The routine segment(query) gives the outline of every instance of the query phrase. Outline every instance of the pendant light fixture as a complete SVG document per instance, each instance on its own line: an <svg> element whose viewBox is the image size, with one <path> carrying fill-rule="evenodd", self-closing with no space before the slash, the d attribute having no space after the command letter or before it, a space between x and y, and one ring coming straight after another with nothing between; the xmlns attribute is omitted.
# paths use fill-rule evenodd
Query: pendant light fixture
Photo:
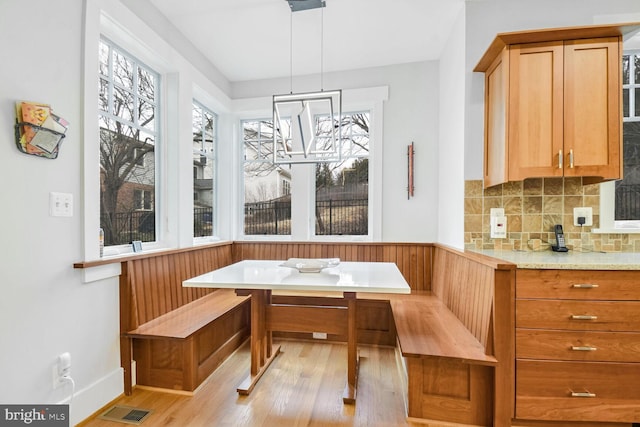
<svg viewBox="0 0 640 427"><path fill-rule="evenodd" d="M290 94L273 95L273 121L274 125L273 140L273 163L278 164L332 162L339 162L341 158L340 142L341 138L342 90L323 91L324 9L327 3L323 0L286 0L289 4L291 10L290 65ZM321 8L321 49L320 92L293 93L293 13L301 11Z"/></svg>

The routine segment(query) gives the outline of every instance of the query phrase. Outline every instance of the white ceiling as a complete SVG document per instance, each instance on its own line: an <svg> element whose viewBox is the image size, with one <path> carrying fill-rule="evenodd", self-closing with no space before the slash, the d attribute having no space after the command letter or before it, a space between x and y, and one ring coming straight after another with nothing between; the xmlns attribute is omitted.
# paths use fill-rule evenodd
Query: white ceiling
<svg viewBox="0 0 640 427"><path fill-rule="evenodd" d="M302 75L421 61L439 58L442 49L451 33L451 29L463 7L464 0L326 0L326 8L291 13L287 0L150 0L231 82Z"/></svg>

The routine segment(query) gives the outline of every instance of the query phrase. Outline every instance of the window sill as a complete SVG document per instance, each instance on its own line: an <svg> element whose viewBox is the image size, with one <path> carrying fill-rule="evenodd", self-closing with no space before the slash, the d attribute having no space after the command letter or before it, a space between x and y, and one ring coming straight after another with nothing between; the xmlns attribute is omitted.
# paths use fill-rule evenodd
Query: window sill
<svg viewBox="0 0 640 427"><path fill-rule="evenodd" d="M219 246L232 244L232 241L217 241L217 242L189 247L177 249L163 248L159 249L147 250L135 253L131 252L110 256L106 256L97 260L75 262L72 266L76 269L84 269L113 264L119 264L128 260L145 258L165 254L169 254L189 251L197 248L201 248L204 246Z"/></svg>
<svg viewBox="0 0 640 427"><path fill-rule="evenodd" d="M640 228L601 228L597 229L593 229L590 231L594 234L640 234Z"/></svg>

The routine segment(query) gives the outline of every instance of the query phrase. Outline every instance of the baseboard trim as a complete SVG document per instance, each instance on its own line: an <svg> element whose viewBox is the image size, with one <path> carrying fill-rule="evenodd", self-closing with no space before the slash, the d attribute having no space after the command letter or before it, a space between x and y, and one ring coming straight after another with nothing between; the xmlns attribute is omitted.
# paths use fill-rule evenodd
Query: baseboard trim
<svg viewBox="0 0 640 427"><path fill-rule="evenodd" d="M70 425L74 426L83 423L89 419L97 412L122 396L124 392L124 376L123 369L119 367L103 377L74 393L70 406ZM66 398L59 404L69 404L69 398Z"/></svg>

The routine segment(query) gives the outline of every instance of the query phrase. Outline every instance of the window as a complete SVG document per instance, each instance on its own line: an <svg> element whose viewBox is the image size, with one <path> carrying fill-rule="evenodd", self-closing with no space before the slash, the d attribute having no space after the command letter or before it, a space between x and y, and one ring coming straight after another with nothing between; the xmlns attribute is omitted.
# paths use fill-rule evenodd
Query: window
<svg viewBox="0 0 640 427"><path fill-rule="evenodd" d="M622 62L623 96L623 151L624 179L615 183L615 228L640 228L640 50L625 52Z"/></svg>
<svg viewBox="0 0 640 427"><path fill-rule="evenodd" d="M302 208L313 205L308 216L300 220L315 219L307 235L324 236L369 236L369 126L370 114L366 112L343 114L342 121L341 161L310 164L273 164L273 125L271 120L247 120L242 123L244 147L244 235L281 235L290 236L292 232L292 205ZM316 139L329 140L334 130L328 118L316 117ZM315 186L304 193L301 186L295 187L292 180L296 177L308 177ZM282 128L274 131L289 134L288 121L281 120ZM291 189L298 188L298 195Z"/></svg>
<svg viewBox="0 0 640 427"><path fill-rule="evenodd" d="M147 211L152 210L152 197L153 193L149 191L143 190L134 190L134 206L136 210L145 210Z"/></svg>
<svg viewBox="0 0 640 427"><path fill-rule="evenodd" d="M156 186L156 150L159 139L158 91L160 81L159 74L105 38L99 41L99 88L98 116L100 149L100 225L104 232L105 246L123 245L135 240L154 242L157 236L155 224Z"/></svg>
<svg viewBox="0 0 640 427"><path fill-rule="evenodd" d="M244 149L244 235L291 235L291 229L291 165L282 164L278 165L273 165L273 135L274 129L272 120L248 120L242 122ZM288 183L287 192L280 191L278 184L285 179Z"/></svg>
<svg viewBox="0 0 640 427"><path fill-rule="evenodd" d="M216 166L216 146L217 116L211 111L195 100L193 104L192 121L193 145L193 157L194 179L193 183L194 203L194 237L208 237L213 235L214 194Z"/></svg>
<svg viewBox="0 0 640 427"><path fill-rule="evenodd" d="M342 121L341 154L342 161L334 163L321 163L316 165L315 222L315 235L368 235L368 211L369 201L368 192L369 160L369 112L346 115L343 115ZM330 129L322 128L323 133L329 133Z"/></svg>

